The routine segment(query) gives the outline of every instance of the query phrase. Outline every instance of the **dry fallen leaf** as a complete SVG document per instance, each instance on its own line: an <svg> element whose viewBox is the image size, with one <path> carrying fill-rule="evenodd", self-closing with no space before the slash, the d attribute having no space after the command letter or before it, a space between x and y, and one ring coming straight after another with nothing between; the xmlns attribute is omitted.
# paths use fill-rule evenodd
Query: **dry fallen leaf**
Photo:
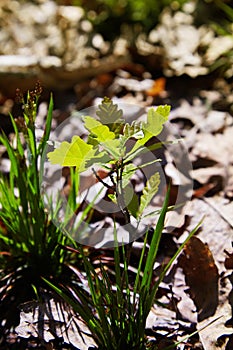
<svg viewBox="0 0 233 350"><path fill-rule="evenodd" d="M20 313L20 322L15 330L18 336L24 338L28 338L31 336L36 337L48 343L57 338L62 339L64 343L71 344L79 349L88 350L90 346L94 346L95 344L93 340L90 336L90 332L78 315L73 312L69 306L61 302L58 302L46 295L44 302L28 302L20 305L21 312Z"/></svg>
<svg viewBox="0 0 233 350"><path fill-rule="evenodd" d="M230 281L226 276L226 269L224 266L225 256L224 250L230 251L231 247L231 243L233 235L233 231L227 220L220 214L220 210L216 210L218 206L217 201L218 195L213 198L216 202L216 208L209 204L209 198L204 198L204 200L197 199L193 199L190 204L190 215L193 215L189 229L190 231L205 213L205 217L202 226L202 230L198 233L198 237L208 244L209 249L213 255L216 266L217 265L220 277L219 284L218 306L214 315L202 321L198 320L197 328L202 330L199 335L203 346L205 350L225 350L229 335L232 334L232 328L227 328L226 323L231 318L232 310L229 300L229 296L232 290L232 285ZM222 335L227 338L224 341L221 346L219 341ZM204 282L203 287L203 293L205 293L206 288ZM209 325L212 321L217 321L210 325ZM207 324L209 326L203 329Z"/></svg>
<svg viewBox="0 0 233 350"><path fill-rule="evenodd" d="M207 158L215 161L221 164L226 167L233 163L233 158L232 154L233 140L232 135L233 131L233 127L231 126L226 128L223 133L218 133L214 135L209 133L201 133L196 136L196 142L193 149L192 153L197 157Z"/></svg>
<svg viewBox="0 0 233 350"><path fill-rule="evenodd" d="M186 283L189 287L189 292L194 302L197 309L198 315L198 322L214 314L216 310L218 303L218 270L215 264L212 254L207 245L203 243L200 239L194 236L189 241L185 246L182 254L179 259L179 264L182 268L184 272L185 276Z"/></svg>
<svg viewBox="0 0 233 350"><path fill-rule="evenodd" d="M224 264L226 269L233 269L233 252L231 253L230 253L226 250L225 249L225 254L228 256L226 256ZM233 241L232 244L233 246Z"/></svg>
<svg viewBox="0 0 233 350"><path fill-rule="evenodd" d="M153 96L154 97L158 96L165 91L165 89L166 79L163 77L156 79L153 84L152 87L146 90L146 94L149 96Z"/></svg>

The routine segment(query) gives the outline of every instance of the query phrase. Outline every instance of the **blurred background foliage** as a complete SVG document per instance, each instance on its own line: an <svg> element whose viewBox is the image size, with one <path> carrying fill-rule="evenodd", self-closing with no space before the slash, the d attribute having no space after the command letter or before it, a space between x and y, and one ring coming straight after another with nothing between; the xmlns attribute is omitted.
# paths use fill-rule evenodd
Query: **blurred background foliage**
<svg viewBox="0 0 233 350"><path fill-rule="evenodd" d="M232 0L101 0L18 0L0 0L0 53L3 63L1 67L4 73L12 69L7 60L3 56L14 56L13 65L22 69L18 61L20 54L25 62L32 56L38 61L27 63L44 76L44 68L50 69L50 74L46 74L45 81L48 76L51 82L51 73L55 74L54 80L59 79L53 67L59 68L60 71L95 68L97 63L106 72L106 67L103 58L110 57L115 67L121 60L125 62L133 61L142 65L156 76L162 74L167 77L186 75L194 78L198 76L216 72L222 77L232 80L233 74L233 13ZM52 81L51 85L58 85Z"/></svg>
<svg viewBox="0 0 233 350"><path fill-rule="evenodd" d="M188 0L161 0L163 1L155 0L119 0L121 1L113 0L96 0L98 1L90 0L56 0L60 4L81 6L86 12L88 18L93 24L97 31L102 34L105 40L112 40L121 33L121 28L122 24L126 24L134 26L137 25L136 29L137 31L142 30L145 32L149 32L152 28L158 24L160 14L165 7L170 6L175 9L179 8Z"/></svg>
<svg viewBox="0 0 233 350"><path fill-rule="evenodd" d="M211 26L216 34L216 36L223 37L233 37L233 5L232 0L198 0L196 8L196 14L195 21L197 25L205 23ZM212 66L212 70L219 69L220 73L221 73L232 80L233 52L232 48L228 51L227 51L222 55L214 62Z"/></svg>
<svg viewBox="0 0 233 350"><path fill-rule="evenodd" d="M56 0L61 5L73 5L82 7L85 11L87 18L91 21L96 32L100 33L106 41L112 41L123 33L130 31L132 43L142 33L147 34L160 23L161 15L166 9L170 9L173 13L179 11L189 12L193 17L193 25L198 28L205 25L211 28L217 37L232 37L233 31L233 7L232 0L146 0L91 0ZM226 71L228 79L232 75L233 55L233 50L231 48L219 56L211 66L211 70L219 70L224 76Z"/></svg>
<svg viewBox="0 0 233 350"><path fill-rule="evenodd" d="M95 30L102 35L105 40L111 41L122 34L122 32L131 31L133 41L142 32L147 34L160 23L161 14L168 8L173 12L182 11L189 13L193 16L193 25L198 28L203 25L209 26L216 34L216 36L224 37L225 36L232 36L233 32L233 13L232 0L146 0L96 0L77 0L65 1L60 0L60 3L80 6L85 10L87 17L92 23ZM222 71L223 75L233 66L233 50L231 49L222 55L220 55L212 65L211 70L217 70ZM228 72L228 79L231 75Z"/></svg>
<svg viewBox="0 0 233 350"><path fill-rule="evenodd" d="M149 0L96 0L57 0L58 3L64 5L72 5L81 6L86 12L88 19L90 19L96 28L104 37L107 40L113 39L113 37L120 34L121 26L124 23L135 25L135 24L139 25L140 29L147 33L159 23L159 18L164 8L169 7L174 11L181 10L183 5L190 3L193 3L195 7L194 16L196 25L208 24L216 27L221 34L232 34L233 13L232 0L226 0Z"/></svg>

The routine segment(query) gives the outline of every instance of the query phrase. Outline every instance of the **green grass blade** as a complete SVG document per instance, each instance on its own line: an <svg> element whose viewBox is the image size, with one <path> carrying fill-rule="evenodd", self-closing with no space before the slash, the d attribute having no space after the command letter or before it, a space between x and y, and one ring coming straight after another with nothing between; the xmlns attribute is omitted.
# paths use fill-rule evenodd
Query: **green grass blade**
<svg viewBox="0 0 233 350"><path fill-rule="evenodd" d="M204 218L194 227L194 228L189 234L188 236L180 246L176 252L170 260L160 275L158 280L155 284L153 288L158 288L159 285L164 278L167 272L170 268L173 263L176 259L183 249L185 245L190 239L197 231L203 222Z"/></svg>
<svg viewBox="0 0 233 350"><path fill-rule="evenodd" d="M161 237L162 231L163 231L165 218L167 211L169 199L170 191L170 187L169 185L167 192L161 212L155 229L154 232L150 246L150 247L146 261L145 267L142 280L141 286L142 290L144 288L149 289L150 287L153 272L153 268L159 245Z"/></svg>
<svg viewBox="0 0 233 350"><path fill-rule="evenodd" d="M92 301L93 306L97 313L101 322L101 324L103 336L102 340L104 341L105 345L107 345L106 341L107 339L111 339L111 334L110 336L107 317L105 311L105 305L103 302L102 298L105 294L106 291L102 281L100 279L95 270L93 266L85 255L82 248L81 249L81 254L83 259L85 270L87 275L88 285L90 289L90 293ZM101 290L103 293L102 297L101 295Z"/></svg>
<svg viewBox="0 0 233 350"><path fill-rule="evenodd" d="M218 317L208 323L201 328L186 336L182 338L183 339L179 341L174 344L169 346L164 349L165 350L169 350L176 349L178 345L179 345L198 333L210 326L212 324L219 320L219 319L223 317L223 315L222 315Z"/></svg>
<svg viewBox="0 0 233 350"><path fill-rule="evenodd" d="M71 298L60 288L56 286L48 280L42 276L42 280L46 282L46 284L50 286L54 291L72 307L74 311L78 313L87 324L90 329L94 332L97 331L98 325L98 323L91 312L89 306L85 309L85 305L81 305L79 302L75 301Z"/></svg>
<svg viewBox="0 0 233 350"><path fill-rule="evenodd" d="M70 168L71 186L70 193L69 191L68 201L67 199L70 208L74 213L77 208L77 197L79 186L79 181L80 175L74 168Z"/></svg>
<svg viewBox="0 0 233 350"><path fill-rule="evenodd" d="M17 149L19 153L19 154L22 158L24 155L24 150L20 137L18 128L14 119L12 115L10 113L11 122L14 129L15 134L17 142Z"/></svg>
<svg viewBox="0 0 233 350"><path fill-rule="evenodd" d="M38 147L37 154L40 155L44 152L46 145L47 147L47 142L49 139L50 134L51 130L53 111L54 106L53 97L51 93L47 115L46 121L45 124L44 134L43 134L42 138Z"/></svg>
<svg viewBox="0 0 233 350"><path fill-rule="evenodd" d="M8 154L8 156L11 162L11 165L10 176L18 176L17 158L17 157L16 153L13 148L10 144L10 143L6 135L4 133L3 136L0 136L0 141L6 148L6 150Z"/></svg>
<svg viewBox="0 0 233 350"><path fill-rule="evenodd" d="M135 298L137 291L138 293L140 281L140 276L142 272L142 268L143 260L145 256L146 251L147 239L148 235L148 231L147 230L144 240L144 242L140 257L139 263L138 265L137 272L135 280L134 287L133 291L134 297Z"/></svg>

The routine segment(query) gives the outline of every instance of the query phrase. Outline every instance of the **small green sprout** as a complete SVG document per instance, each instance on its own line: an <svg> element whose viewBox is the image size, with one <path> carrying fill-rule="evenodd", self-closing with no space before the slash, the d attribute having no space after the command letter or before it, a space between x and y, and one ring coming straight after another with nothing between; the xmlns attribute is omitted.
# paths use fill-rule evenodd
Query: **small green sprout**
<svg viewBox="0 0 233 350"><path fill-rule="evenodd" d="M87 116L83 117L84 126L88 132L88 137L86 142L78 136L74 136L70 143L66 141L62 142L59 147L53 151L48 153L48 158L51 164L58 164L61 166L75 167L77 172L81 173L97 164L104 169L108 169L113 185L115 193L108 196L112 201L117 203L127 222L129 221L130 214L139 219L142 215L144 210L158 190L160 180L159 173L153 174L146 184L141 200L141 204L137 208L126 200L129 182L132 177L139 167L134 164L134 159L139 156L149 151L145 144L152 138L159 135L163 129L163 125L168 119L171 107L167 105L149 109L146 122L134 121L130 124L124 122L122 111L109 99L105 97L96 113L97 118ZM129 140L134 140L132 145L129 149ZM140 168L147 166L149 163L141 164ZM160 161L156 158L154 162ZM96 177L98 175L93 171Z"/></svg>

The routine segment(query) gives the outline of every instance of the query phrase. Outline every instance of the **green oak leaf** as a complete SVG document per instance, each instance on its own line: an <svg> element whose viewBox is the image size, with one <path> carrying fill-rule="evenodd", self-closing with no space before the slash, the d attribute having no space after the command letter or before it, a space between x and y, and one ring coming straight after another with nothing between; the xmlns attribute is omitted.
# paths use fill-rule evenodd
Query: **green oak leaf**
<svg viewBox="0 0 233 350"><path fill-rule="evenodd" d="M102 142L106 141L107 140L113 140L115 137L115 133L110 131L108 126L104 125L100 122L94 118L89 116L87 116L83 118L85 124L84 125L86 129L90 131L93 135L95 135L97 141Z"/></svg>
<svg viewBox="0 0 233 350"><path fill-rule="evenodd" d="M122 123L123 121L122 119L123 111L118 109L118 105L113 103L113 101L107 97L104 97L104 98L101 103L98 107L99 108L96 113L100 120L103 124L111 124L112 127L115 123Z"/></svg>
<svg viewBox="0 0 233 350"><path fill-rule="evenodd" d="M78 136L73 136L71 143L65 141L60 144L60 146L53 151L48 153L48 157L51 164L58 164L62 166L75 166L77 171L82 172L86 170L86 162L94 158L96 151L93 146L88 144L84 141Z"/></svg>
<svg viewBox="0 0 233 350"><path fill-rule="evenodd" d="M125 151L125 148L122 148L121 145L120 139L115 139L113 140L106 140L105 142L101 142L101 145L107 153L111 155L115 160L117 160L123 156Z"/></svg>
<svg viewBox="0 0 233 350"><path fill-rule="evenodd" d="M122 176L122 187L125 188L129 183L130 179L138 168L138 167L133 164L134 163L129 163L124 166L124 170Z"/></svg>
<svg viewBox="0 0 233 350"><path fill-rule="evenodd" d="M170 111L170 106L166 105L162 106L158 106L156 110L155 108L150 108L148 111L147 117L147 121L143 126L143 130L147 132L153 136L156 136L160 134L163 128L163 124L168 120L168 118Z"/></svg>
<svg viewBox="0 0 233 350"><path fill-rule="evenodd" d="M127 123L125 124L123 132L124 132L124 136L127 141L130 138L140 139L144 137L144 134L142 128L143 122L141 122L133 121L131 124Z"/></svg>
<svg viewBox="0 0 233 350"><path fill-rule="evenodd" d="M168 119L168 118L170 111L170 107L169 105L165 105L163 106L159 106L155 109L156 108L150 108L148 111L147 117L147 121L143 123L141 123L141 127L144 134L145 135L137 140L137 141L131 150L127 155L127 160L132 160L138 153L143 146L154 136L156 136L161 133L162 129L163 129L163 125Z"/></svg>
<svg viewBox="0 0 233 350"><path fill-rule="evenodd" d="M156 173L152 175L148 181L147 180L146 185L143 190L143 193L140 199L140 204L137 215L140 219L145 209L150 203L152 199L157 192L159 187L160 181L160 176L159 172L156 172Z"/></svg>

